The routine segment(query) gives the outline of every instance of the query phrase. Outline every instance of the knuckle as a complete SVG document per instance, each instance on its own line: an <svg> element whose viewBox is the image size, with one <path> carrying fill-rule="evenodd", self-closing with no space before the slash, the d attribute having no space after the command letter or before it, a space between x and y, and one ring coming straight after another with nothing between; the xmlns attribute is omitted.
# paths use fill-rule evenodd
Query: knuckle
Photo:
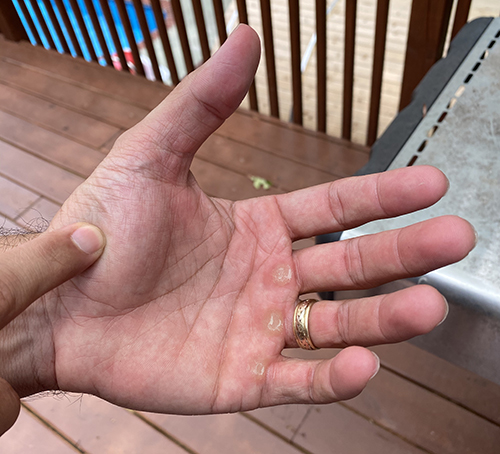
<svg viewBox="0 0 500 454"><path fill-rule="evenodd" d="M346 212L342 198L342 196L339 190L339 184L335 181L330 184L328 192L328 200L330 212L333 217L338 225L338 226L343 227L346 225Z"/></svg>
<svg viewBox="0 0 500 454"><path fill-rule="evenodd" d="M362 255L361 238L355 238L350 240L346 241L346 247L344 255L344 262L347 275L351 282L354 288L364 288L369 284L364 264Z"/></svg>
<svg viewBox="0 0 500 454"><path fill-rule="evenodd" d="M336 324L338 336L338 342L339 347L345 347L350 345L350 307L348 303L342 303L338 308L336 316Z"/></svg>

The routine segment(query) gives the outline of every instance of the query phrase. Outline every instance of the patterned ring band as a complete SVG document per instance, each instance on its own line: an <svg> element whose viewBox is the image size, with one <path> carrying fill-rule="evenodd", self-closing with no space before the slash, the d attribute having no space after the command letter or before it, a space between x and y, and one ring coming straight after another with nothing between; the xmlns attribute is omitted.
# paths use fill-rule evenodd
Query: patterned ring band
<svg viewBox="0 0 500 454"><path fill-rule="evenodd" d="M319 349L312 342L309 331L309 316L311 308L318 301L314 299L307 299L309 300L299 301L295 308L293 322L293 330L295 338L299 347L306 350L315 350Z"/></svg>

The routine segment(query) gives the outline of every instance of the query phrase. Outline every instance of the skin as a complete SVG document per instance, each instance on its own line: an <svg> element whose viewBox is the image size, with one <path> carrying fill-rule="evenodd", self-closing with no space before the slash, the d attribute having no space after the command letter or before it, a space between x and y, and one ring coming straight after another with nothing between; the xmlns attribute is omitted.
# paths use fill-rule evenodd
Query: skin
<svg viewBox="0 0 500 454"><path fill-rule="evenodd" d="M440 294L430 287L418 286L393 295L359 301L321 302L312 307L310 325L313 341L319 347L347 347L332 360L307 361L282 357L282 349L296 346L292 330L292 315L297 296L315 290L364 288L402 277L418 275L464 258L475 244L474 229L464 220L451 216L434 219L402 230L292 252L292 241L320 234L350 228L374 219L394 216L427 207L441 198L449 187L445 175L431 167L416 167L365 177L348 179L287 194L235 202L207 197L188 170L198 146L237 108L248 89L259 60L260 44L252 29L241 25L212 59L185 79L145 120L121 136L108 156L90 177L70 197L50 225L53 230L80 220L97 225L107 237L106 251L94 267L50 293L36 306L48 323L33 336L46 336L40 342L45 366L37 368L38 384L23 381L26 390L57 389L94 394L119 405L140 410L185 414L239 411L287 403L328 403L356 396L380 367L377 358L362 346L401 341L429 331L443 319L448 307Z"/></svg>
<svg viewBox="0 0 500 454"><path fill-rule="evenodd" d="M94 226L78 223L49 233L7 237L0 237L0 330L4 328L33 302L49 291L91 266L102 253L105 243L102 233ZM18 394L6 380L0 377L0 435L10 428L17 418L20 410L20 402ZM12 358L2 354L3 365ZM2 334L10 330L2 330ZM10 340L15 344L15 339Z"/></svg>

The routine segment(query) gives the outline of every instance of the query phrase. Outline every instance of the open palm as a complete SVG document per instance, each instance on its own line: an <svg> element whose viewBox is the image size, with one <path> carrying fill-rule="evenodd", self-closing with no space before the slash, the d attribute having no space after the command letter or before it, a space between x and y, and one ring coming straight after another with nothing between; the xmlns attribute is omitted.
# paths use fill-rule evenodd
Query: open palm
<svg viewBox="0 0 500 454"><path fill-rule="evenodd" d="M247 91L259 59L259 42L251 29L242 25L212 59L190 76L145 120L123 135L97 170L66 202L51 224L52 229L80 220L99 226L107 238L105 253L94 267L45 298L52 325L55 381L60 389L92 393L129 408L176 413L202 413L236 411L289 402L329 402L352 397L360 392L377 369L377 359L363 347L348 347L331 361L304 361L282 357L283 348L296 346L292 331L293 309L298 296L312 291L369 287L401 277L421 274L465 257L474 244L474 233L468 223L456 217L439 218L403 230L292 252L293 240L352 227L373 219L401 214L433 204L446 192L447 180L438 170L423 167L346 180L292 193L238 202L210 198L202 192L189 170L194 153L206 138L234 111ZM390 296L350 302L319 302L312 308L310 324L312 339L318 347L362 345L399 341L429 331L445 317L447 303L430 287L416 287Z"/></svg>

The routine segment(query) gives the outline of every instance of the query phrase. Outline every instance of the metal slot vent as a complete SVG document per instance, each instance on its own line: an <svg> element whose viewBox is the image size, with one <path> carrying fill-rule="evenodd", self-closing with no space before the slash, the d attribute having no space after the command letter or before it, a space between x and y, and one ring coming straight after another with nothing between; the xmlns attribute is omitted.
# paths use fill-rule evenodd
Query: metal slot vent
<svg viewBox="0 0 500 454"><path fill-rule="evenodd" d="M465 78L462 85L457 90L445 109L440 115L436 123L428 130L426 139L421 142L420 146L416 149L416 153L411 158L406 166L409 167L414 165L422 154L428 144L430 139L435 135L440 126L446 118L449 112L451 111L465 91L467 86L471 81L476 73L482 65L483 61L487 59L489 55L489 51L495 46L498 38L500 38L500 29L495 36L496 39L492 39L479 59L473 66L469 74ZM427 108L425 105L423 108L424 117L427 112Z"/></svg>

